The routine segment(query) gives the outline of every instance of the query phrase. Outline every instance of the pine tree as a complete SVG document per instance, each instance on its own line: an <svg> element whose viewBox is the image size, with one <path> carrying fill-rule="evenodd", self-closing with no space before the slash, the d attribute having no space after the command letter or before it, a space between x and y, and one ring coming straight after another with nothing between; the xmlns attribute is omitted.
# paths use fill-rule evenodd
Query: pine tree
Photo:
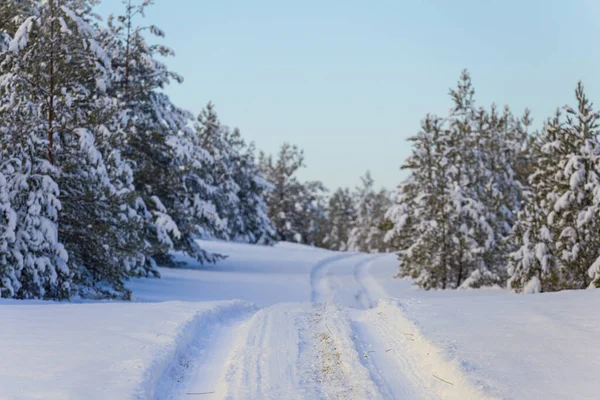
<svg viewBox="0 0 600 400"><path fill-rule="evenodd" d="M299 233L301 238L300 243L318 247L324 247L324 242L327 232L327 220L326 200L327 188L319 181L303 182L299 196L296 200L295 205L295 216L296 222L294 225L299 227Z"/></svg>
<svg viewBox="0 0 600 400"><path fill-rule="evenodd" d="M348 188L341 188L336 190L329 200L327 210L328 221L327 228L327 234L324 240L324 244L328 249L340 251L346 251L350 232L353 228L356 215L353 199Z"/></svg>
<svg viewBox="0 0 600 400"><path fill-rule="evenodd" d="M445 157L444 139L447 135L443 126L443 120L428 114L421 124L421 131L409 139L413 144L413 152L407 159L402 168L410 171L410 175L406 182L399 187L398 203L387 214L394 224L394 228L388 236L392 236L395 243L399 244L399 277L412 277L416 284L426 289L437 288L445 288L449 286L448 274L452 245L449 222L449 214L452 210L449 185L451 181L447 180L447 170L451 167ZM401 234L408 231L412 234Z"/></svg>
<svg viewBox="0 0 600 400"><path fill-rule="evenodd" d="M276 231L268 215L266 198L272 186L264 179L255 160L255 150L253 145L247 146L243 145L238 151L238 156L236 160L234 171L234 179L239 189L239 217L231 228L231 237L235 240L251 243L267 245L273 244L276 238Z"/></svg>
<svg viewBox="0 0 600 400"><path fill-rule="evenodd" d="M600 286L600 255L598 251L599 207L599 168L597 162L600 156L599 127L599 116L593 109L583 90L583 85L579 83L575 92L578 105L576 110L565 106L565 121L559 112L548 122L539 138L534 144L533 152L537 160L536 169L529 179L531 186L528 205L521 214L512 238L519 247L512 255L509 270L510 276L509 284L513 290L527 292L553 291L567 289L580 289Z"/></svg>
<svg viewBox="0 0 600 400"><path fill-rule="evenodd" d="M0 298L5 297L14 297L21 284L17 276L17 272L12 264L10 253L16 240L17 220L17 216L15 212L11 207L8 189L8 183L5 176L0 171Z"/></svg>
<svg viewBox="0 0 600 400"><path fill-rule="evenodd" d="M195 171L199 179L205 182L205 187L200 190L198 198L211 202L210 212L206 214L204 224L204 238L213 238L230 239L235 236L236 229L241 224L239 210L239 196L240 189L234 178L234 169L237 156L235 146L239 146L239 135L233 136L232 132L226 127L221 125L213 106L210 102L198 116L195 128L199 147L207 151L210 157L204 157L204 162L200 163L201 168Z"/></svg>
<svg viewBox="0 0 600 400"><path fill-rule="evenodd" d="M411 174L398 186L395 198L385 214L385 220L388 222L389 226L385 233L384 240L390 249L407 249L411 247L414 242L413 241L417 234L417 221L421 218L417 214L417 197L420 191L418 180ZM412 155L415 156L414 150Z"/></svg>
<svg viewBox="0 0 600 400"><path fill-rule="evenodd" d="M460 288L500 284L504 281L506 257L508 252L507 241L522 200L522 187L513 168L522 159L521 152L526 135L523 122L513 117L507 108L501 115L493 106L489 112L482 108L475 108L474 91L468 72L463 71L456 89L450 92L455 105L446 120L428 115L422 124L422 131L413 138L413 153L403 168L410 170L410 177L399 189L396 203L387 214L394 227L386 235L387 241L400 248L400 276L410 276L416 279L416 283L426 288Z"/></svg>
<svg viewBox="0 0 600 400"><path fill-rule="evenodd" d="M377 193L374 191L374 181L369 171L361 179L362 186L357 188L354 195L354 199L356 212L356 220L354 225L349 234L347 247L350 251L373 252L386 251L386 246L384 240L385 233L380 228L384 222L386 212L391 205L388 194L384 189Z"/></svg>
<svg viewBox="0 0 600 400"><path fill-rule="evenodd" d="M213 104L209 103L198 116L195 129L199 147L206 150L210 157L205 157L196 173L205 183L199 193L203 199L209 199L215 211L207 216L205 224L206 237L214 237L242 242L267 244L271 244L275 236L274 229L267 215L265 196L270 187L261 176L255 163L253 147L246 145L238 129L233 129L221 124L215 111Z"/></svg>
<svg viewBox="0 0 600 400"><path fill-rule="evenodd" d="M89 13L93 3L82 1L49 2L38 5L19 27L2 57L3 94L19 99L3 106L12 115L6 118L6 128L11 134L4 139L12 146L11 154L5 154L10 164L5 164L13 204L19 219L17 225L23 232L16 244L22 285L15 297L68 297L72 292L104 296L113 294L128 297L128 291L123 287L124 269L128 263L120 257L116 248L127 215L121 208L121 195L113 184L103 152L96 144L96 137L102 136L109 142L112 135L107 126L113 115L110 98L105 93L110 81L109 63L96 39L98 32ZM124 253L137 258L137 248ZM91 226L105 227L92 232ZM25 135L17 134L24 129Z"/></svg>
<svg viewBox="0 0 600 400"><path fill-rule="evenodd" d="M155 26L140 27L134 25L137 15L144 16L145 9L153 2L146 0L137 6L127 1L124 15L109 19L109 30L104 41L110 50L110 59L116 82L109 92L118 102L125 115L123 119L127 136L122 149L123 157L133 162L133 170L135 190L139 195L135 202L138 212L143 215L145 222L143 232L145 240L153 251L152 257L146 265L149 274L154 272L154 261L167 265L175 265L169 253L172 249L182 251L202 262L213 262L219 259L219 255L211 254L200 248L196 238L207 233L206 218L214 213L214 205L206 198L198 197L201 188L207 185L196 172L211 156L197 144L194 131L187 124L193 119L191 114L175 106L161 90L172 81L182 82L182 78L170 70L156 58L174 55L172 50L164 46L147 44L144 32L163 38L164 33Z"/></svg>
<svg viewBox="0 0 600 400"><path fill-rule="evenodd" d="M298 225L299 217L296 205L299 198L303 190L302 184L298 181L296 174L299 169L304 166L304 153L295 146L285 143L279 151L277 159L274 161L272 156L268 156L261 152L259 156L259 167L266 180L271 184L273 188L267 196L267 200L268 214L275 227L279 240L295 242L301 242L302 238L301 229Z"/></svg>
<svg viewBox="0 0 600 400"><path fill-rule="evenodd" d="M259 156L259 170L271 187L266 197L268 215L273 224L279 240L294 242L318 246L322 246L326 233L326 203L325 199L326 189L321 182L316 181L306 182L300 182L296 175L299 169L304 167L304 156L302 151L295 146L285 143L281 148L275 160L261 152Z"/></svg>
<svg viewBox="0 0 600 400"><path fill-rule="evenodd" d="M490 225L490 210L486 207L484 196L492 174L486 162L487 145L486 136L489 131L485 111L475 107L474 92L470 77L464 70L459 80L457 89L450 92L454 105L449 117L446 147L448 161L451 166L448 170L447 177L452 184L450 190L452 209L449 215L448 232L454 245L451 245L452 253L447 255L449 266L448 276L451 287L472 286L500 282L501 278L495 269L496 266L487 262L486 257L496 244L493 229Z"/></svg>
<svg viewBox="0 0 600 400"><path fill-rule="evenodd" d="M387 211L393 204L390 192L384 188L382 188L376 193L375 193L373 205L373 225L367 238L367 242L371 252L387 252L391 250L385 239L388 230L391 229L390 222L386 217Z"/></svg>
<svg viewBox="0 0 600 400"><path fill-rule="evenodd" d="M157 275L156 262L172 262L169 251L180 250L204 262L220 258L201 249L196 239L200 237L217 237L271 244L274 233L266 212L265 193L271 188L260 174L254 161L253 148L245 145L238 131L221 126L209 109L205 126L217 124L215 134L198 135L188 126L192 115L173 105L161 90L172 80L181 81L179 76L169 71L156 57L172 55L170 48L146 44L144 32L164 36L158 28L133 26L135 17L143 14L151 0L134 5L127 0L125 16L110 18L108 28L101 28L93 10L96 0L14 0L0 3L0 297L64 299L72 296L130 298L125 282L131 276Z"/></svg>

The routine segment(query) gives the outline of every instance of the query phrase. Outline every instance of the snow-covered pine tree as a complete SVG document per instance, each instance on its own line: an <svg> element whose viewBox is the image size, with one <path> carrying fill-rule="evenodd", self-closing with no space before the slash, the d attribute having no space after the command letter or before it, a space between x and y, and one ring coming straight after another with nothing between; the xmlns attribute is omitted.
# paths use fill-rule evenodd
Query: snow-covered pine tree
<svg viewBox="0 0 600 400"><path fill-rule="evenodd" d="M196 174L206 183L200 190L201 198L208 199L215 207L214 212L206 218L206 237L213 237L251 243L271 244L275 236L274 229L267 215L265 196L270 187L260 174L254 160L254 148L246 145L238 129L231 129L221 124L215 111L213 104L209 103L198 116L195 128L198 145L207 151L211 158L205 158Z"/></svg>
<svg viewBox="0 0 600 400"><path fill-rule="evenodd" d="M326 204L325 195L327 191L321 182L316 181L306 182L300 182L296 175L298 170L304 166L304 154L298 147L284 143L278 153L276 159L261 152L259 156L259 170L266 181L272 186L266 197L268 215L274 226L279 240L321 246L325 237L326 215Z"/></svg>
<svg viewBox="0 0 600 400"><path fill-rule="evenodd" d="M339 188L334 193L329 200L327 210L328 223L327 224L327 233L323 243L325 247L332 250L342 251L346 251L350 232L353 228L356 215L353 198L348 188Z"/></svg>
<svg viewBox="0 0 600 400"><path fill-rule="evenodd" d="M2 207L2 266L0 270L0 296L22 298L49 297L66 297L70 289L71 274L66 267L66 252L57 238L57 213L61 203L57 200L58 188L53 179L57 171L40 155L39 141L45 140L45 133L40 137L31 133L40 133L37 124L38 110L30 106L24 83L20 82L16 53L29 41L29 35L37 15L29 2L1 2L0 7L0 164L3 177L0 192Z"/></svg>
<svg viewBox="0 0 600 400"><path fill-rule="evenodd" d="M152 273L154 261L168 265L174 265L168 251L175 250L182 251L202 262L213 262L221 257L201 249L195 238L204 235L209 228L205 223L207 215L213 214L215 207L209 200L199 196L199 189L208 186L196 172L211 157L197 142L194 132L188 125L194 116L175 106L161 90L172 81L182 82L182 78L170 70L156 58L174 55L173 50L161 45L149 45L146 40L145 33L163 38L164 33L155 26L135 26L136 16L142 16L152 1L145 0L139 4L126 3L124 15L109 19L109 28L105 40L116 82L108 91L119 102L119 106L125 113L123 120L127 137L122 149L123 157L133 162L134 185L139 196L136 201L139 212L144 214L146 223L143 230L146 241L154 253L146 268Z"/></svg>
<svg viewBox="0 0 600 400"><path fill-rule="evenodd" d="M411 175L399 189L397 202L387 215L394 226L387 235L387 240L400 247L400 276L411 276L424 288L454 288L501 284L504 278L506 241L520 207L522 188L513 169L527 135L520 120L513 117L508 108L500 115L493 106L490 112L475 107L473 86L469 75L465 70L461 75L457 89L450 91L454 106L448 118L444 120L428 115L422 124L422 131L413 138L413 153L403 168L411 170Z"/></svg>
<svg viewBox="0 0 600 400"><path fill-rule="evenodd" d="M354 226L349 234L347 247L349 251L364 252L369 252L369 248L367 244L367 238L373 225L373 211L374 181L369 171L367 171L365 176L361 177L361 186L357 187L354 194L353 194L356 212L356 220Z"/></svg>
<svg viewBox="0 0 600 400"><path fill-rule="evenodd" d="M375 193L373 207L374 225L371 229L367 238L367 242L372 252L387 252L391 249L385 239L388 230L391 229L391 223L386 217L387 210L392 206L393 202L390 192L386 188L382 188L377 192Z"/></svg>
<svg viewBox="0 0 600 400"><path fill-rule="evenodd" d="M391 205L389 196L385 190L376 193L374 189L374 180L368 170L364 177L361 177L362 186L358 187L354 194L354 200L356 212L356 219L353 227L348 236L347 248L351 251L374 252L386 251L386 245L384 241L385 232L379 228L384 224L385 214Z"/></svg>
<svg viewBox="0 0 600 400"><path fill-rule="evenodd" d="M513 291L529 293L560 290L560 272L557 267L553 237L548 221L548 217L552 209L552 205L548 198L554 187L555 177L560 175L560 168L556 160L561 158L564 150L552 144L559 143L561 131L561 114L558 109L555 116L547 121L542 131L532 143L532 153L537 162L536 167L529 178L529 184L524 203L525 205L519 214L510 238L515 250L509 257L508 270L509 276L508 285Z"/></svg>
<svg viewBox="0 0 600 400"><path fill-rule="evenodd" d="M450 213L453 209L450 194L451 181L447 178L447 171L451 167L446 157L446 132L443 120L428 114L421 124L421 131L409 139L413 144L412 154L407 158L402 168L408 170L410 174L406 181L400 186L396 205L389 212L388 217L395 227L388 234L399 247L399 277L412 277L416 284L426 289L452 287L448 277L451 266L448 259L452 254L453 241L450 232L451 224Z"/></svg>
<svg viewBox="0 0 600 400"><path fill-rule="evenodd" d="M501 115L493 105L488 113L481 109L476 117L476 126L482 128L479 133L479 139L482 146L481 157L480 179L483 179L478 186L482 190L477 193L478 199L485 208L485 218L493 234L493 241L485 244L485 251L482 255L481 268L473 272L470 278L465 282L463 286L478 286L482 284L499 284L505 280L507 256L512 251L508 238L515 223L523 198L523 186L525 182L521 182L516 171L522 164L525 157L523 149L527 138L526 128L529 123L528 110L522 120L515 118L506 106Z"/></svg>
<svg viewBox="0 0 600 400"><path fill-rule="evenodd" d="M23 20L2 56L1 66L3 99L10 93L10 100L1 107L10 112L5 129L10 134L4 139L12 143L3 165L11 189L11 201L18 216L16 251L12 253L17 259L22 287L13 296L60 298L76 293L92 296L116 295L128 298L129 293L123 286L127 268L138 261L142 243L130 241L131 237L126 231L130 215L122 207L122 183L115 185L112 179L121 173L115 171L111 174L104 155L110 152L113 159L112 166L118 170L125 168L110 147L113 132L108 129L115 113L112 102L105 92L110 80L110 64L97 40L98 31L90 12L94 2L79 0L58 1L38 3ZM98 137L106 141L105 153L95 144Z"/></svg>
<svg viewBox="0 0 600 400"><path fill-rule="evenodd" d="M513 240L520 247L512 255L509 270L510 274L509 285L515 291L530 293L583 288L600 286L600 258L598 232L600 228L600 189L598 160L600 156L599 125L600 114L594 112L580 81L575 92L578 105L576 110L566 105L564 121L559 112L548 122L533 149L537 162L535 172L530 176L531 192L528 205L519 216L519 220L513 235Z"/></svg>
<svg viewBox="0 0 600 400"><path fill-rule="evenodd" d="M15 268L11 254L16 239L17 221L17 215L11 206L7 179L1 171L0 173L0 298L7 297L14 297L21 284L20 280L16 273L20 272Z"/></svg>
<svg viewBox="0 0 600 400"><path fill-rule="evenodd" d="M303 182L299 197L297 199L295 209L296 222L294 225L299 227L299 232L302 238L300 242L309 245L319 247L324 247L324 242L327 232L327 220L326 200L327 188L319 181Z"/></svg>
<svg viewBox="0 0 600 400"><path fill-rule="evenodd" d="M263 177L255 161L255 150L252 144L248 146L243 145L239 148L234 170L234 179L239 189L239 223L232 226L230 235L235 240L251 243L267 245L273 244L276 239L276 231L268 215L266 197L272 187ZM234 130L232 137L239 137L239 133Z"/></svg>
<svg viewBox="0 0 600 400"><path fill-rule="evenodd" d="M297 225L300 219L297 205L304 188L296 176L297 171L304 166L304 154L298 147L285 143L279 151L275 161L271 155L265 155L262 151L259 156L259 168L262 174L272 187L266 198L269 218L274 224L279 240L294 242L302 242L301 226Z"/></svg>
<svg viewBox="0 0 600 400"><path fill-rule="evenodd" d="M448 276L451 287L477 286L483 283L488 284L500 282L501 278L496 272L494 266L486 262L486 254L493 249L496 244L493 229L489 223L489 212L483 199L486 186L491 175L486 160L488 149L486 138L489 128L484 110L475 108L474 91L469 74L463 70L456 89L450 91L454 106L447 121L448 127L444 156L447 160L449 165L446 178L451 182L450 194L452 208L448 215L449 219L448 232L452 240L451 253L446 255L449 269Z"/></svg>
<svg viewBox="0 0 600 400"><path fill-rule="evenodd" d="M230 239L236 236L235 232L242 223L239 208L240 202L239 195L240 189L234 178L234 169L237 156L235 146L239 146L239 136L234 137L231 131L221 124L211 102L199 114L195 128L198 145L207 151L210 157L204 157L204 162L200 163L201 168L196 171L197 176L205 183L205 187L201 188L198 198L208 202L215 207L211 213L205 216L205 227L204 238L213 238Z"/></svg>
<svg viewBox="0 0 600 400"><path fill-rule="evenodd" d="M407 249L411 247L417 234L417 223L420 217L416 214L417 206L416 200L420 190L419 184L415 180L414 176L411 173L397 188L395 198L385 214L385 218L389 225L385 233L384 240L387 244L387 247L394 250L401 249ZM415 146L422 145L415 142ZM415 156L414 150L412 155Z"/></svg>
<svg viewBox="0 0 600 400"><path fill-rule="evenodd" d="M523 197L522 186L515 171L524 158L523 150L527 137L526 129L530 122L527 109L523 119L515 118L507 107L500 114L494 105L489 111L474 106L473 96L474 92L468 73L464 70L457 89L451 92L455 105L449 120L452 148L459 151L453 157L453 165L458 166L455 177L459 183L454 189L460 193L461 202L454 202L459 212L458 222L462 227L459 232L461 246L466 245L459 252L466 257L465 261L459 264L460 287L478 287L484 285L498 285L504 283L505 275L506 255L509 251L507 238L514 224ZM467 272L466 278L462 272Z"/></svg>

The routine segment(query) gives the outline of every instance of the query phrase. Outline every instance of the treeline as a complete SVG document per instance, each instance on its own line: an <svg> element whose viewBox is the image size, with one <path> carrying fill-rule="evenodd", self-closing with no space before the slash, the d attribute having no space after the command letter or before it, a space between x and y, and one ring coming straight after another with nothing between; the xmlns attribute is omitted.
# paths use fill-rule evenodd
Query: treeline
<svg viewBox="0 0 600 400"><path fill-rule="evenodd" d="M531 119L528 110L519 118L506 107L501 110L494 106L486 109L475 104L473 87L468 72L463 72L456 88L450 92L454 106L447 117L427 115L422 122L420 131L411 138L412 153L403 166L409 173L408 178L399 186L396 203L386 214L394 227L386 233L386 240L399 252L399 277L412 277L417 284L426 289L466 288L499 285L518 292L539 292L600 287L600 145L599 114L593 110L580 82L576 87L576 108L567 106L548 119L541 130L528 136Z"/></svg>
<svg viewBox="0 0 600 400"><path fill-rule="evenodd" d="M123 283L130 277L158 276L157 264L173 265L172 251L184 252L202 263L218 261L223 255L209 253L199 246L196 238L215 238L253 243L272 243L277 236L267 214L265 194L270 186L262 177L254 157L254 148L246 144L238 131L221 124L211 103L196 116L173 104L162 90L171 82L181 82L182 78L168 69L159 59L174 55L168 47L147 42L147 38L162 37L163 33L157 26L140 24L149 0L134 4L126 2L122 11L104 24L94 13L95 0L0 0L0 297L61 299L79 296L94 298L130 298L130 293Z"/></svg>
<svg viewBox="0 0 600 400"><path fill-rule="evenodd" d="M387 251L391 249L384 240L386 225L385 214L392 203L390 194L384 189L376 190L370 172L361 178L361 185L352 191L347 188L341 188L332 193L319 181L300 182L296 174L304 165L304 156L302 151L295 146L284 144L275 157L261 153L259 159L259 167L266 179L271 183L272 187L266 196L270 218L276 230L278 239L293 242L339 251L374 252Z"/></svg>

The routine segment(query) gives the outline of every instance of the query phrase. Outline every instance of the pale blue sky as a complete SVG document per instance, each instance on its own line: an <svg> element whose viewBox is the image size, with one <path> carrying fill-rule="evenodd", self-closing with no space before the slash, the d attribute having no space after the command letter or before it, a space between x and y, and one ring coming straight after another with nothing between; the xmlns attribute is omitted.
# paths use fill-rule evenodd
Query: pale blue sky
<svg viewBox="0 0 600 400"><path fill-rule="evenodd" d="M223 123L240 128L245 137L267 152L274 152L285 140L305 149L307 167L301 174L302 178L322 180L330 188L358 185L360 176L369 168L378 184L392 188L404 177L398 168L411 149L404 139L417 131L422 117L428 112L444 114L451 106L448 90L456 81L462 68L470 69L480 104L509 104L517 113L530 106L538 124L560 106L570 102L577 80L582 79L591 98L600 101L600 1L520 0L487 1L475 0L387 1L317 0L292 1L272 0L157 0L145 19L166 31L166 42L178 55L169 61L170 68L186 77L183 85L172 85L167 91L177 104L196 113L210 100L214 101ZM121 9L121 0L104 0L100 12Z"/></svg>

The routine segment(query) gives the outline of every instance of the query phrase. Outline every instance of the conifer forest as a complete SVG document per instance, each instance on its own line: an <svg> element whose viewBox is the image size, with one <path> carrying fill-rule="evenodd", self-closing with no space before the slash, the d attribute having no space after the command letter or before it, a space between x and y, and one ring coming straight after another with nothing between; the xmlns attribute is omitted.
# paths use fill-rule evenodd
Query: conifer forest
<svg viewBox="0 0 600 400"><path fill-rule="evenodd" d="M302 149L284 142L276 154L266 154L245 139L243 131L220 120L216 105L209 103L201 110L183 110L163 92L168 85L185 85L184 78L166 66L175 52L159 43L166 34L144 17L153 1L126 2L106 20L95 14L96 0L0 0L0 297L20 299L130 299L132 294L126 282L133 278L160 279L159 267L181 268L175 254L183 254L203 264L218 264L229 256L205 249L198 238L270 246L278 242L291 242L343 252L396 253L398 258L397 278L410 278L423 290L498 287L523 294L600 287L600 118L580 81L574 88L573 95L536 129L529 110L514 112L507 106L478 104L469 72L463 70L448 97L449 114L422 116L421 129L408 138L411 155L388 168L404 170L406 177L394 190L381 189L367 171L356 188L327 188L320 181L302 181L297 172L306 166Z"/></svg>

